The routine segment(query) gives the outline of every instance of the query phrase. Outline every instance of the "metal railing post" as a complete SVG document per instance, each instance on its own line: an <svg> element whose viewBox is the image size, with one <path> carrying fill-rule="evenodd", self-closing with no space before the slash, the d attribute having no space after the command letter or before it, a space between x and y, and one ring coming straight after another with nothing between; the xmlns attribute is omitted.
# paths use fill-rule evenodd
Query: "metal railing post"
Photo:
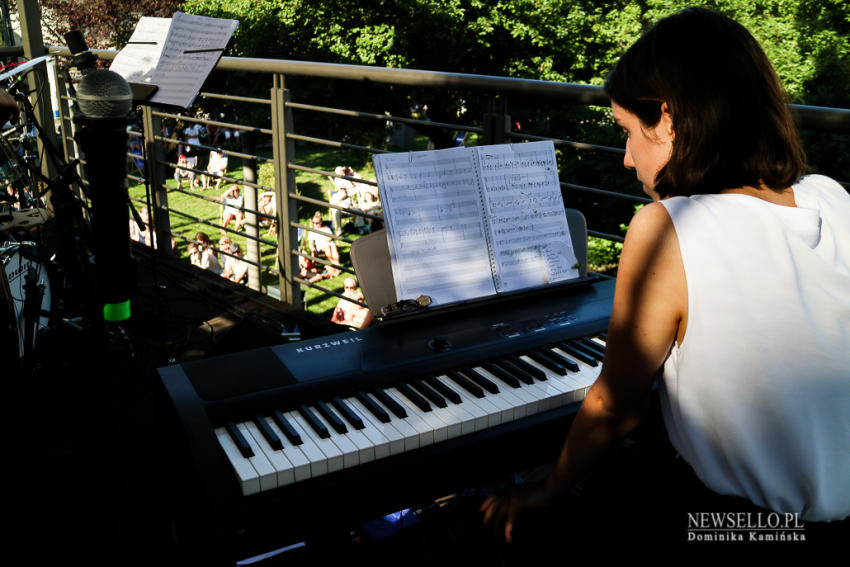
<svg viewBox="0 0 850 567"><path fill-rule="evenodd" d="M285 106L289 99L289 93L285 88L283 74L274 74L271 92L272 135L274 158L275 198L278 227L277 235L278 241L278 258L280 295L281 301L298 307L302 305L301 291L296 279L299 273L298 255L292 252L299 248L298 229L292 226L292 222L298 222L298 211L297 202L293 199L289 199L289 194L296 191L295 171L289 168L287 164L294 161L294 143L286 134L294 131L291 110Z"/></svg>
<svg viewBox="0 0 850 567"><path fill-rule="evenodd" d="M490 112L484 114L482 125L484 129L481 145L485 145L502 144L510 142L511 122L511 118L507 111L507 102L503 100L503 107L501 113L495 109L496 102L491 98L490 105Z"/></svg>
<svg viewBox="0 0 850 567"><path fill-rule="evenodd" d="M245 231L247 236L245 258L249 260L247 272L248 281L247 285L252 289L259 291L261 287L260 272L259 265L261 261L260 245L257 239L259 233L257 225L257 191L255 185L257 181L257 159L243 158L243 181L248 182L242 186L243 201L245 220ZM242 151L249 155L256 155L256 134L249 132L241 136L243 144Z"/></svg>
<svg viewBox="0 0 850 567"><path fill-rule="evenodd" d="M154 114L151 106L143 105L142 109L144 154L145 160L145 176L151 190L151 196L153 209L150 213L156 230L157 253L170 257L173 253L170 245L172 236L171 232L167 190L165 182L164 152L161 141L157 139L161 130L161 118Z"/></svg>

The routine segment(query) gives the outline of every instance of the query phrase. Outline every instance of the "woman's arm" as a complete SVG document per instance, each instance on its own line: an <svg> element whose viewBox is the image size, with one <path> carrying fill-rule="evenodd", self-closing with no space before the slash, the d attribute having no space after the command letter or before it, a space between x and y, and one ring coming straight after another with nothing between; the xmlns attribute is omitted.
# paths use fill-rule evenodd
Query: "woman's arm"
<svg viewBox="0 0 850 567"><path fill-rule="evenodd" d="M504 524L505 539L510 541L516 513L523 508L544 506L568 492L612 445L633 430L643 418L655 377L685 321L687 312L687 289L678 241L670 217L659 202L644 207L633 219L628 231L620 261L613 307L607 337L606 353L601 374L589 391L572 425L554 470L544 482L488 498L481 507L485 523Z"/></svg>

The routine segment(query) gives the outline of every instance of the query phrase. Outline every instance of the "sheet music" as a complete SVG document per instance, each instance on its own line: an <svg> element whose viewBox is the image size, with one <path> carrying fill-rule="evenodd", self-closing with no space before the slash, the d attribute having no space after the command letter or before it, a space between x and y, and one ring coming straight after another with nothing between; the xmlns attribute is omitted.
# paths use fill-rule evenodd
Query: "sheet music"
<svg viewBox="0 0 850 567"><path fill-rule="evenodd" d="M452 148L438 151L376 155L374 160L384 211L394 278L398 299L413 299L423 294L431 297L433 305L448 303L496 294L488 255L481 210L481 202L473 153L467 148Z"/></svg>
<svg viewBox="0 0 850 567"><path fill-rule="evenodd" d="M116 56L109 69L119 74L126 80L133 83L150 84L153 73L156 68L171 26L171 18L150 17L142 16L128 43Z"/></svg>
<svg viewBox="0 0 850 567"><path fill-rule="evenodd" d="M559 182L553 142L545 141L480 147L479 154L483 191L485 199L497 272L498 291L511 291L538 286L578 277L577 262L570 237Z"/></svg>
<svg viewBox="0 0 850 567"><path fill-rule="evenodd" d="M159 87L149 102L186 108L192 104L207 77L215 66L238 25L238 20L222 19L176 12L172 18L142 17L127 46L117 55L110 68L121 75L129 82L153 84Z"/></svg>

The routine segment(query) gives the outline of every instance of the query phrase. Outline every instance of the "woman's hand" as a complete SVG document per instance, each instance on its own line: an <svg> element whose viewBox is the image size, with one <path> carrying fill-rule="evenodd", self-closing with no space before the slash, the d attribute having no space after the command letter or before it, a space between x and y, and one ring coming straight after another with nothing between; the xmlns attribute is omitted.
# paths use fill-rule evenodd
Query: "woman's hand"
<svg viewBox="0 0 850 567"><path fill-rule="evenodd" d="M492 527L494 532L498 533L499 528L503 525L505 542L512 542L512 532L517 514L524 509L541 508L550 504L551 500L546 490L543 481L529 484L514 486L507 490L490 496L481 504L480 511L484 514L483 523Z"/></svg>

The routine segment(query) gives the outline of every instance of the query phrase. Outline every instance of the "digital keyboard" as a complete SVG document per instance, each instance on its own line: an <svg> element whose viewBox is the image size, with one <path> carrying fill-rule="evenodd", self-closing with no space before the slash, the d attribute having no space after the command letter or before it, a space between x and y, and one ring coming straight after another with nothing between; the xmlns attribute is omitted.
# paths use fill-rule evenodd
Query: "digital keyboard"
<svg viewBox="0 0 850 567"><path fill-rule="evenodd" d="M509 454L503 439L512 438L525 450L545 450L520 436L573 415L600 371L613 296L614 280L596 280L404 319L368 329L190 362L158 369L196 479L197 498L213 516L231 518L243 533L245 516L268 517L269 508L300 506L298 518L306 519L321 497L346 486L329 500L340 507L360 507L393 491L422 492L422 483L446 484L449 476L463 473L476 462L461 465L480 446ZM553 438L562 440L566 430L558 428ZM425 471L426 480L412 479Z"/></svg>

